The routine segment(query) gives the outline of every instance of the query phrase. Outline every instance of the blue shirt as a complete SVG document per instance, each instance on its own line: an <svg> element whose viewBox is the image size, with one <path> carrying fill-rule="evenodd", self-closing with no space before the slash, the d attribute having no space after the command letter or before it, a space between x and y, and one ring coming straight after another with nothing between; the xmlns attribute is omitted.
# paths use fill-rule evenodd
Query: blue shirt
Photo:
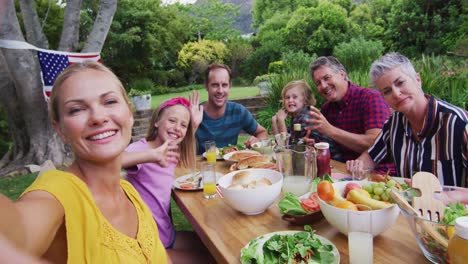
<svg viewBox="0 0 468 264"><path fill-rule="evenodd" d="M225 113L222 117L215 119L208 116L204 110L203 115L203 119L196 132L197 150L197 154L201 154L205 151L204 142L210 140L215 140L217 148L223 147L230 144L235 145L237 144L238 136L242 130L252 135L257 129L257 123L250 112L242 105L234 102L227 101Z"/></svg>
<svg viewBox="0 0 468 264"><path fill-rule="evenodd" d="M429 99L428 113L425 117L423 129L418 135L414 135L408 120L402 113L398 112L393 113L389 120L385 123L383 128L373 145L368 151L370 156L376 164L388 157L393 157L396 165L397 175L401 177L410 178L417 172L422 171L429 172L437 176L440 182L444 185L468 187L467 180L468 161L467 157L468 125L468 115L466 111L434 97L425 96Z"/></svg>

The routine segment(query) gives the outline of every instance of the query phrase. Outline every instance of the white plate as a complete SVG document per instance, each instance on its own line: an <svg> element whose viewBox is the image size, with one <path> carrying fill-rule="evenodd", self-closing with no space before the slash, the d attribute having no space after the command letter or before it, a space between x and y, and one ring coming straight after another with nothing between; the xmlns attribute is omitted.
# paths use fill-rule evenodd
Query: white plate
<svg viewBox="0 0 468 264"><path fill-rule="evenodd" d="M200 178L201 180L201 174L200 172L196 172L194 176L192 173L181 176L176 178L173 183L174 188L182 190L192 190L194 191L203 189L203 185L202 181L199 187L198 184ZM223 175L223 174L219 172L216 172L216 177L218 181ZM185 188L184 185L188 185Z"/></svg>
<svg viewBox="0 0 468 264"><path fill-rule="evenodd" d="M260 237L254 238L259 240L259 245L256 249L261 249L263 248L263 244L268 240L275 234L286 235L294 234L300 232L308 232L306 231L277 231L279 232L274 232L259 236ZM318 238L322 243L323 244L325 244L332 245L333 249L332 252L335 257L335 261L330 264L339 264L340 262L340 255L338 250L334 244L332 242L325 238L319 235L315 234L314 233L314 237ZM248 243L248 244L244 246L244 248L248 248L248 247L253 240ZM242 257L242 252L241 254L241 259Z"/></svg>
<svg viewBox="0 0 468 264"><path fill-rule="evenodd" d="M218 153L216 156L217 161L218 160L223 160L223 156L222 158ZM205 151L202 155L202 157L206 159L206 153Z"/></svg>

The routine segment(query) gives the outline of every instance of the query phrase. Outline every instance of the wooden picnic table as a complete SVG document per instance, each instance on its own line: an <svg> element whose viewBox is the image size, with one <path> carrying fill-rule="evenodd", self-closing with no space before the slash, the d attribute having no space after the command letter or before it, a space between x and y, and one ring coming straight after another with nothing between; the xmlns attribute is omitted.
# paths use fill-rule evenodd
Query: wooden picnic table
<svg viewBox="0 0 468 264"><path fill-rule="evenodd" d="M240 251L249 241L257 237L271 232L289 230L303 230L303 226L294 226L283 220L276 202L263 213L258 215L250 216L245 215L231 208L218 196L213 199L204 199L202 191L188 191L174 190L173 197L177 204L205 245L218 263L240 263ZM374 263L429 263L426 259L418 246L414 237L405 219L400 215L395 224L389 229L380 235L374 238ZM333 242L340 252L341 263L349 263L348 238L328 223L326 219L322 219L310 224L317 234L326 238ZM332 161L332 172L346 173L345 163ZM224 174L229 172L229 164L224 161L217 161L216 170ZM176 176L181 176L191 172L179 167L176 171Z"/></svg>

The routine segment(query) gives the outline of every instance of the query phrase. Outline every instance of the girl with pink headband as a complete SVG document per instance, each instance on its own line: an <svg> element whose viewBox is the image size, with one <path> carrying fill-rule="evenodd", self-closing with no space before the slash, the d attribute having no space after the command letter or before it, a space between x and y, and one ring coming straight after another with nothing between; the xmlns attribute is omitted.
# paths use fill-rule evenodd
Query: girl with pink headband
<svg viewBox="0 0 468 264"><path fill-rule="evenodd" d="M176 167L179 162L187 168L195 168L195 148L194 127L198 127L200 121L199 117L202 113L198 105L198 93L194 92L190 97L190 103L186 98L180 97L170 99L164 102L154 110L146 137L129 145L126 149L123 156L123 166L127 172L127 179L135 188L148 206L158 226L160 238L172 261L176 263L189 259L191 263L211 263L211 257L201 241L194 232L176 232L172 223L170 207L171 193Z"/></svg>

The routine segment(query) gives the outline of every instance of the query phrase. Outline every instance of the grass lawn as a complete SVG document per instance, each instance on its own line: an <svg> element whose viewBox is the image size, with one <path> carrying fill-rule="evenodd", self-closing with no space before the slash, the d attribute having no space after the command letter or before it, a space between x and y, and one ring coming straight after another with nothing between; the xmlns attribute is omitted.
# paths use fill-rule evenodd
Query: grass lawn
<svg viewBox="0 0 468 264"><path fill-rule="evenodd" d="M229 95L229 99L237 99L255 96L260 95L258 86L252 86L250 87L232 87ZM152 96L152 101L151 106L154 108L163 102L171 98L178 97L184 97L188 98L189 94L191 94L191 91L187 91L185 92L165 94L163 95ZM200 92L200 102L207 101L207 92L204 88L198 91Z"/></svg>

